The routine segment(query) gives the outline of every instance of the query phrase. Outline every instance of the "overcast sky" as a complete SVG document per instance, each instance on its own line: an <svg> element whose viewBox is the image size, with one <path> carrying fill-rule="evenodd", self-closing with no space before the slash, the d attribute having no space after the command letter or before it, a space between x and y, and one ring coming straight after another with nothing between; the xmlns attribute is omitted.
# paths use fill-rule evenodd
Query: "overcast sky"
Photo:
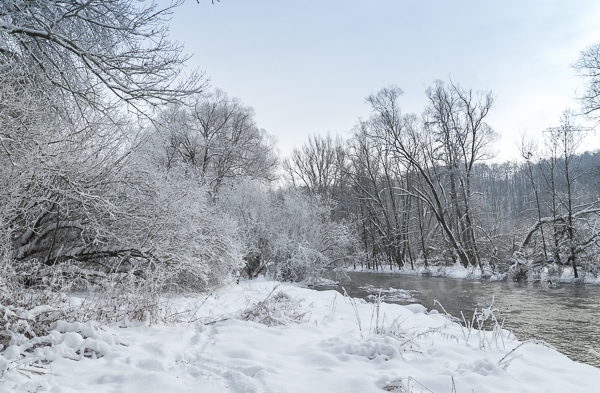
<svg viewBox="0 0 600 393"><path fill-rule="evenodd" d="M399 102L403 111L421 114L426 104L425 90L436 79L451 80L466 88L493 90L497 102L487 121L502 136L495 146L500 158L516 158L515 142L523 131L537 138L546 127L557 126L562 112L566 107L579 108L574 98L582 84L571 65L586 46L600 41L600 0L541 1L511 0L493 1L471 0L223 0L212 5L210 0L188 1L176 10L171 23L171 38L184 43L187 53L194 54L189 65L205 71L212 86L220 88L255 109L257 124L278 139L278 148L284 157L306 141L309 134L330 132L347 136L359 117L368 118L369 110L364 97L392 83L405 90ZM600 147L600 133L588 137L588 146Z"/></svg>

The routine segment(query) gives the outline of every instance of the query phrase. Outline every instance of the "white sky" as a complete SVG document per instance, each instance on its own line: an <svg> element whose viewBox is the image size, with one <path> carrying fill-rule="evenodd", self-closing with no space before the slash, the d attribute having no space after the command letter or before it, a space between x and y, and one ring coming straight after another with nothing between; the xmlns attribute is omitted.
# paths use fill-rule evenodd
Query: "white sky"
<svg viewBox="0 0 600 393"><path fill-rule="evenodd" d="M546 127L558 125L560 115L566 107L579 108L574 99L576 90L582 87L581 81L570 66L586 46L600 41L600 2L596 0L512 0L492 1L470 0L224 0L212 6L210 0L188 1L176 10L171 23L171 37L185 44L186 52L194 55L189 64L206 72L212 86L220 88L255 109L257 124L278 138L278 149L285 156L305 142L309 134L330 132L347 136L359 117L368 118L369 112L365 97L392 83L399 86L406 92L399 102L404 112L421 113L427 103L424 91L435 79L452 80L466 88L492 90L497 100L487 122L502 136L495 146L500 159L516 158L515 142L523 131L537 138ZM588 147L600 148L600 133L588 137Z"/></svg>

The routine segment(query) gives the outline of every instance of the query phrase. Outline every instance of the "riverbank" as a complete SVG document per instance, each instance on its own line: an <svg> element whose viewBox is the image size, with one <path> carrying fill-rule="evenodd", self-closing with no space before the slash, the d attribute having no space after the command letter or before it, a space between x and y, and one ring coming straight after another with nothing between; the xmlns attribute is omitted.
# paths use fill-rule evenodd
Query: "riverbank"
<svg viewBox="0 0 600 393"><path fill-rule="evenodd" d="M396 290L411 297L413 302L418 302L429 309L438 307L436 301L441 302L446 310L453 315L460 317L462 312L467 320L471 320L474 310L494 301L494 308L498 308L497 317L504 321L504 327L514 333L520 340L539 339L546 341L574 360L592 365L600 368L600 358L592 355L589 350L600 351L600 332L597 328L600 321L600 285L577 285L563 284L550 288L537 284L512 281L492 281L414 275L361 273L348 272L350 282L341 284L333 289L343 292L344 287L351 296L373 301L373 296L380 292L386 301L402 304L408 304L406 300L395 294Z"/></svg>
<svg viewBox="0 0 600 393"><path fill-rule="evenodd" d="M407 268L399 269L394 265L391 269L389 265L383 266L377 270L362 268L348 268L345 270L349 272L366 273L409 275L423 275L435 277L443 277L459 279L465 279L495 281L502 281L507 280L508 275L488 272L482 273L480 269L476 267L470 267L466 268L459 264L449 266L431 266L427 268L423 266L418 266L413 269ZM561 276L552 281L545 280L545 285L566 284L571 284L576 283L583 284L600 285L600 276L595 277L590 273L581 278L575 279L572 268L565 267L562 272Z"/></svg>
<svg viewBox="0 0 600 393"><path fill-rule="evenodd" d="M315 291L295 285L258 280L224 288L208 296L184 297L169 300L169 305L178 322L165 325L134 324L126 321L110 326L95 326L91 324L57 324L52 332L52 346L36 348L35 356L22 357L23 348L11 347L0 358L0 367L9 369L2 377L1 391L104 392L374 392L388 391L445 393L450 392L595 392L600 378L600 369L574 362L540 342L521 343L505 330L482 332L460 326L435 311L428 312L422 305L371 304L362 300L345 298L335 291Z"/></svg>

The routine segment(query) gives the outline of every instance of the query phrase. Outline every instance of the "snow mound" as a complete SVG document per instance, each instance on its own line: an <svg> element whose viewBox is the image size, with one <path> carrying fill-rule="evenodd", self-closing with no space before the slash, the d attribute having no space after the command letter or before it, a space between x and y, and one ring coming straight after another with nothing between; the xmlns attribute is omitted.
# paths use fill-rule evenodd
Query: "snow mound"
<svg viewBox="0 0 600 393"><path fill-rule="evenodd" d="M0 355L0 376L5 380L12 380L24 377L29 379L35 375L44 375L52 372L51 364L59 360L80 361L87 358L93 360L102 358L108 355L113 355L117 352L116 345L128 345L125 341L112 334L102 331L96 323L91 321L84 323L76 322L56 321L47 335L25 340L23 335L15 335L8 346ZM44 308L43 312L49 311Z"/></svg>
<svg viewBox="0 0 600 393"><path fill-rule="evenodd" d="M322 342L320 346L333 355L339 355L344 354L354 356L363 357L370 360L380 361L386 361L403 356L401 354L404 350L399 342L395 337L389 336L379 336L377 337L371 337L364 339L355 339L334 337Z"/></svg>

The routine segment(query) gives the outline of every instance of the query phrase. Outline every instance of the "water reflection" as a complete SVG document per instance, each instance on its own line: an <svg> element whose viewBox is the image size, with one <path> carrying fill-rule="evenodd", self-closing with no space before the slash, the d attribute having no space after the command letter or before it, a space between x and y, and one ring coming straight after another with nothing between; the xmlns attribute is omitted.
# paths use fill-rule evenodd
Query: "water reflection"
<svg viewBox="0 0 600 393"><path fill-rule="evenodd" d="M343 285L350 296L363 298L367 300L372 293L365 289L369 285L385 289L389 288L416 291L411 293L412 297L429 309L435 308L434 300L439 301L450 314L460 316L461 311L468 317L472 315L474 309L482 304L489 304L493 296L495 308L498 308L497 317L505 319L505 327L513 332L520 340L539 339L546 341L574 360L600 367L600 359L589 353L589 348L600 352L600 286L569 285L565 284L550 289L513 282L488 282L432 277L376 274L370 273L348 273L353 282ZM386 301L402 304L411 302L400 298ZM342 291L340 284L336 289Z"/></svg>

